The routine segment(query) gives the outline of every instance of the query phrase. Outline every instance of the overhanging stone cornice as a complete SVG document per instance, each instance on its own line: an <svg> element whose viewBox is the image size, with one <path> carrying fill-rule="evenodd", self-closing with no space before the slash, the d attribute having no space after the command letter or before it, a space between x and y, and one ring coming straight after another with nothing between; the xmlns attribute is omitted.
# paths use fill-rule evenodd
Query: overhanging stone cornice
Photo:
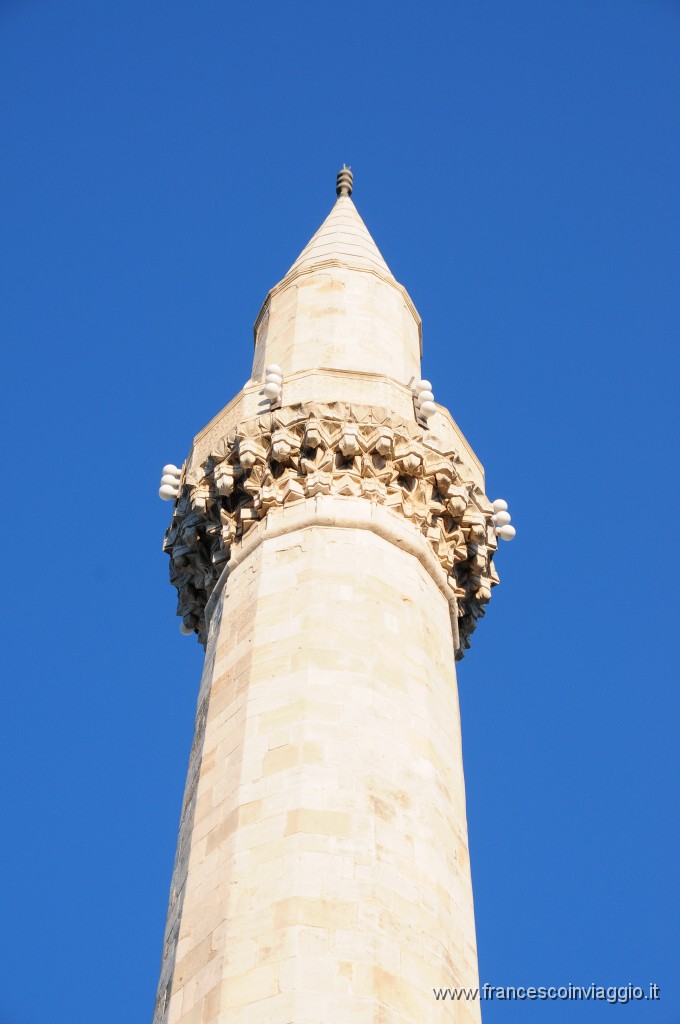
<svg viewBox="0 0 680 1024"><path fill-rule="evenodd" d="M367 529L377 525L395 537L419 537L432 553L446 581L445 592L453 596L458 623L457 656L461 656L498 580L492 561L496 546L492 507L478 485L469 476L459 452L437 446L436 437L424 436L417 426L380 407L340 403L303 403L284 407L241 422L213 443L200 462L193 460L185 471L164 546L171 559L170 575L179 595L178 609L187 630L195 631L204 643L213 594L231 560L246 548L247 536L254 528L265 534L269 511L276 514L317 498L360 500L368 507L356 520ZM328 503L314 505L317 525L331 525ZM401 519L408 529L399 531L393 522ZM374 514L367 511L372 505L383 510Z"/></svg>

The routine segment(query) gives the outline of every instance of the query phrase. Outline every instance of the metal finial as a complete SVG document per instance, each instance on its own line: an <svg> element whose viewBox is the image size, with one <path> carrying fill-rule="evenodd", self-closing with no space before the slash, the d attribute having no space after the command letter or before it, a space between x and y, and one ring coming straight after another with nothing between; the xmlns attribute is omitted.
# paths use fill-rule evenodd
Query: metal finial
<svg viewBox="0 0 680 1024"><path fill-rule="evenodd" d="M336 192L339 197L351 195L353 188L353 176L350 168L343 164L343 168L339 172L337 176L336 187Z"/></svg>

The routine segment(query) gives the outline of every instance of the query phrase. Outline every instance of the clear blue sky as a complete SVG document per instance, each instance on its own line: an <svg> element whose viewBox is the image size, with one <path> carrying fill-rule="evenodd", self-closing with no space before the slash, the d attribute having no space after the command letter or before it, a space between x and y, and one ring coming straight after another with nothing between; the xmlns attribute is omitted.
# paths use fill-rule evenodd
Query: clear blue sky
<svg viewBox="0 0 680 1024"><path fill-rule="evenodd" d="M519 534L497 557L502 583L459 671L481 980L496 984L660 984L662 1001L625 1008L598 1004L485 1004L485 1023L636 1021L660 1024L680 1020L678 818L678 383L680 223L680 3L676 0L450 0L446 3L272 3L4 0L0 4L0 234L0 295L4 349L4 703L0 741L4 796L0 1024L150 1024L202 652L180 635L161 542L170 510L156 496L160 466L183 460L193 436L249 377L253 322L267 289L281 277L333 204L335 172L344 160L355 169L355 202L396 276L406 285L424 321L424 369L486 465L489 495L508 498Z"/></svg>

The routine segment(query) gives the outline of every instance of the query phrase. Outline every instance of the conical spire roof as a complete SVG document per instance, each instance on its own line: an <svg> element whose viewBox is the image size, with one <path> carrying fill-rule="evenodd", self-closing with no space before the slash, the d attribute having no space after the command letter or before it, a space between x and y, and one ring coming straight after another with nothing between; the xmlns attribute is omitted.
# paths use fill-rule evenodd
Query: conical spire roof
<svg viewBox="0 0 680 1024"><path fill-rule="evenodd" d="M281 368L284 376L303 371L338 371L361 374L389 375L405 383L420 376L421 333L420 318L405 288L396 281L350 197L353 183L351 170L344 166L337 177L336 191L338 198L330 213L283 278L269 292L254 324L255 352L253 376L258 378L269 364Z"/></svg>
<svg viewBox="0 0 680 1024"><path fill-rule="evenodd" d="M321 265L338 264L358 269L376 272L381 276L394 280L390 270L349 195L341 193L329 215L301 253L286 275L286 279Z"/></svg>

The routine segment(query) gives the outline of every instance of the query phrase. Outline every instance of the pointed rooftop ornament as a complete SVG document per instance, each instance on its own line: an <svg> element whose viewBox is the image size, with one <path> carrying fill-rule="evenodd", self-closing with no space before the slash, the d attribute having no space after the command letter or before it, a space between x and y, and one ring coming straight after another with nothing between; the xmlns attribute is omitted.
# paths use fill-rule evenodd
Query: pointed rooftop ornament
<svg viewBox="0 0 680 1024"><path fill-rule="evenodd" d="M351 169L345 165L337 174L336 186L337 200L328 216L289 270L284 280L288 280L301 272L308 272L313 268L331 264L341 265L358 270L369 270L394 283L394 278L375 242L350 198L353 188L353 175Z"/></svg>
<svg viewBox="0 0 680 1024"><path fill-rule="evenodd" d="M338 197L345 196L351 196L353 189L353 175L351 169L347 165L343 164L343 168L338 172L336 182L336 193Z"/></svg>
<svg viewBox="0 0 680 1024"><path fill-rule="evenodd" d="M385 374L389 367L390 375L405 384L420 377L421 333L420 318L405 288L396 281L354 204L352 197L353 174L345 164L337 175L336 186L337 197L329 214L284 276L268 293L254 326L256 351L254 377L262 374L270 363L279 364L285 377L303 370Z"/></svg>

